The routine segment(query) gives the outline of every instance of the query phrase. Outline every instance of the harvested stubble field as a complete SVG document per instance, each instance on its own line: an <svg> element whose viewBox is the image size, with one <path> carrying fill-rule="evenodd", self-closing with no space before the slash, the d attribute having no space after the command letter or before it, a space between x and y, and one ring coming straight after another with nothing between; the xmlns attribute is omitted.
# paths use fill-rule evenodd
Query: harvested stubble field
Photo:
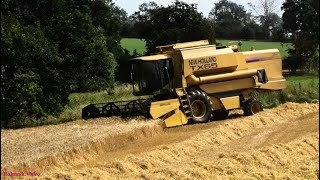
<svg viewBox="0 0 320 180"><path fill-rule="evenodd" d="M93 121L77 121L64 124L17 130L1 130L1 136L1 171L20 172L35 171L41 173L36 179L309 179L319 179L319 104L307 104L287 103L273 109L268 109L251 117L243 117L240 111L234 111L229 120L164 129L159 125L159 121L145 121L141 118L123 121L119 118L104 118Z"/></svg>

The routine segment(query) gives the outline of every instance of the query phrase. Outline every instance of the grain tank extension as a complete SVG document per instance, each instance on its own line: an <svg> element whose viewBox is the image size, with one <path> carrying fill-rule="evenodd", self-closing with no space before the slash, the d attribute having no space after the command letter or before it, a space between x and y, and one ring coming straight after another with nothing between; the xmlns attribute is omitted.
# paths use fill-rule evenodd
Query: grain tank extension
<svg viewBox="0 0 320 180"><path fill-rule="evenodd" d="M130 61L132 65L132 76L133 94L136 96L150 96L146 99L138 99L133 101L121 102L111 102L99 104L92 104L84 108L82 112L82 118L87 119L103 116L122 115L126 116L131 115L150 115L154 119L162 118L165 127L171 127L191 123L200 123L207 122L214 119L227 117L230 110L237 109L243 109L245 115L252 115L263 110L261 103L252 97L253 92L273 91L285 89L287 85L286 81L282 75L282 61L278 49L258 50L254 51L238 52L238 47L235 45L227 46L220 46L210 45L206 39L201 41L189 42L157 47L154 55L135 58Z"/></svg>

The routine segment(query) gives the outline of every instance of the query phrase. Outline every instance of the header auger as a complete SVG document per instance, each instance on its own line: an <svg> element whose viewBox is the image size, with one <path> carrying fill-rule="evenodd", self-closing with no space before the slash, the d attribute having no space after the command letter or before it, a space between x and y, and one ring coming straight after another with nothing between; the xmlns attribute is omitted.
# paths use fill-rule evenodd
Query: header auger
<svg viewBox="0 0 320 180"><path fill-rule="evenodd" d="M150 96L150 98L130 101L111 102L99 104L92 104L82 109L82 119L110 116L130 116L141 115L150 116L154 119L162 118L165 127L171 127L191 123L200 123L207 122L216 118L226 118L230 110L237 109L243 109L245 115L252 115L263 110L261 103L252 97L253 92L273 91L285 89L287 85L286 81L282 75L282 62L279 50L275 49L238 52L238 45L222 46L209 45L208 40L189 42L157 47L155 55L138 57L130 60L132 67L132 77L133 95L138 96Z"/></svg>

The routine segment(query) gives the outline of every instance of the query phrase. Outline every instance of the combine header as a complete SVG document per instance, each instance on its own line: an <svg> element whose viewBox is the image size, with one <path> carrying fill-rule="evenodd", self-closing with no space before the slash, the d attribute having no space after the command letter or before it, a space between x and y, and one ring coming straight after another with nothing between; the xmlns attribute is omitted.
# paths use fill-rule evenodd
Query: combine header
<svg viewBox="0 0 320 180"><path fill-rule="evenodd" d="M126 101L110 102L94 104L91 104L87 106L82 109L82 118L85 119L101 117L119 116L126 117L141 115L148 115L149 112L146 110L149 108L146 103L147 99L135 99L137 100Z"/></svg>
<svg viewBox="0 0 320 180"><path fill-rule="evenodd" d="M82 119L113 116L134 116L139 115L150 116L154 119L162 118L165 127L171 127L191 123L198 123L207 122L218 117L226 118L230 110L243 108L245 115L252 115L263 110L262 104L251 96L256 91L260 92L281 90L287 87L286 81L282 75L282 61L279 51L275 49L238 52L238 45L222 46L209 45L208 41L204 40L156 47L156 55L138 57L130 60L132 67L132 74L133 95L138 96L149 96L149 98L130 101L110 102L99 104L90 104L82 110Z"/></svg>

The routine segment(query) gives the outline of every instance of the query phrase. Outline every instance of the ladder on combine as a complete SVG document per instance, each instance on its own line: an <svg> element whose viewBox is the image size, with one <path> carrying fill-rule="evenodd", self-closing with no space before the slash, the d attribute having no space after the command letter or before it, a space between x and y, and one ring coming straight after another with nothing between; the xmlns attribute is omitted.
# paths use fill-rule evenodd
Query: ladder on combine
<svg viewBox="0 0 320 180"><path fill-rule="evenodd" d="M181 108L183 112L187 118L189 120L193 118L193 115L191 107L189 97L188 99L188 95L185 89L183 88L176 88L175 90L180 102L181 106Z"/></svg>

